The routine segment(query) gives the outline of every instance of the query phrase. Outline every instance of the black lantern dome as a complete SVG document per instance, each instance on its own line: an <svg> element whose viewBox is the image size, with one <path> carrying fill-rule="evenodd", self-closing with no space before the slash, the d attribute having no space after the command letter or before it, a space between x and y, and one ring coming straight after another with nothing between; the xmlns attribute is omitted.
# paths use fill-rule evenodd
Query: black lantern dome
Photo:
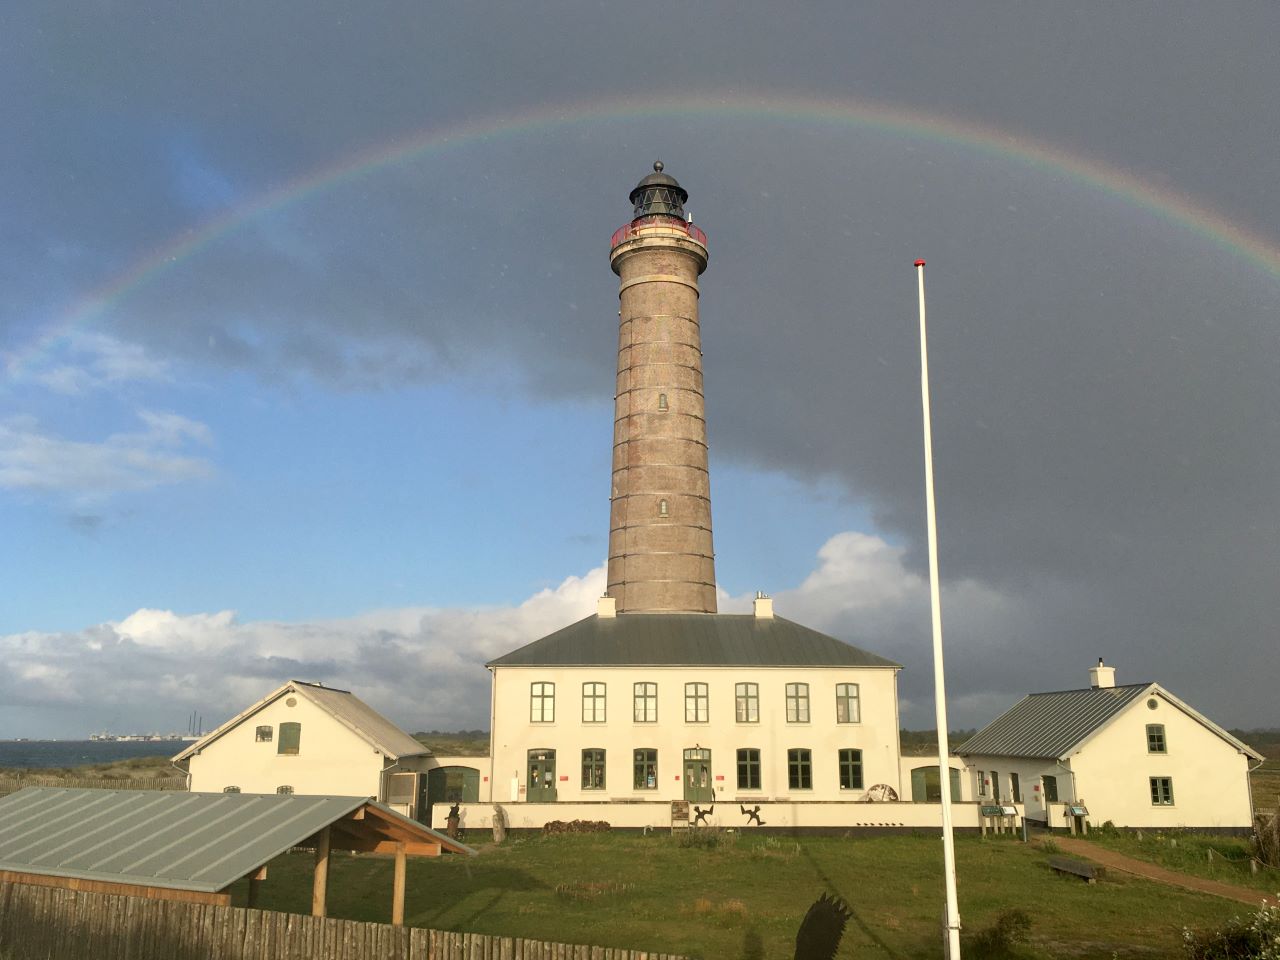
<svg viewBox="0 0 1280 960"><path fill-rule="evenodd" d="M664 173L664 166L660 160L653 164L654 172L644 177L630 193L629 198L634 206L634 219L652 216L669 216L685 221L684 203L688 198L688 194L673 177Z"/></svg>

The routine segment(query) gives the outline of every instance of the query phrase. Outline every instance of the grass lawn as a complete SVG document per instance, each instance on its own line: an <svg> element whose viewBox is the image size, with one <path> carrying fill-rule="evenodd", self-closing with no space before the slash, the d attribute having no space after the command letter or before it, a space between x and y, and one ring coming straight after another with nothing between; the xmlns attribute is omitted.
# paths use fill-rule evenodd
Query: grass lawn
<svg viewBox="0 0 1280 960"><path fill-rule="evenodd" d="M509 840L505 845L483 844L480 857L409 861L406 922L418 926L666 952L718 960L790 960L795 934L808 905L828 889L845 898L855 911L840 952L841 957L923 958L940 956L941 842L937 837L819 838L788 839L746 834L717 834L720 843L711 848L685 847L669 835L577 835ZM968 932L991 924L1002 910L1020 906L1032 916L1033 956L1097 958L1175 956L1182 926L1213 926L1242 911L1239 905L1121 876L1096 886L1054 874L1046 865L1046 855L1012 840L958 839L961 915ZM382 857L337 855L330 874L329 915L387 922L390 913L391 863ZM311 856L292 852L272 863L259 903L266 909L306 912L310 905ZM234 888L235 903L243 905L247 890L243 883Z"/></svg>
<svg viewBox="0 0 1280 960"><path fill-rule="evenodd" d="M1261 893L1274 894L1280 890L1280 870L1263 868L1255 876L1250 869L1248 859L1254 847L1250 838L1144 831L1140 840L1136 833L1093 830L1085 839L1120 853L1177 871L1218 881L1256 889Z"/></svg>

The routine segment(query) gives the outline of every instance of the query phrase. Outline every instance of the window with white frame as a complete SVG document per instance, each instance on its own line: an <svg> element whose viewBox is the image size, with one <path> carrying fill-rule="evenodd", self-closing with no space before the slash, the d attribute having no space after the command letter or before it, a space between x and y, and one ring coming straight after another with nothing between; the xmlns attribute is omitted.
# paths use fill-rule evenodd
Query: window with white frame
<svg viewBox="0 0 1280 960"><path fill-rule="evenodd" d="M638 723L657 723L657 684L652 682L636 682L633 687L634 721Z"/></svg>
<svg viewBox="0 0 1280 960"><path fill-rule="evenodd" d="M860 698L859 685L851 683L836 684L837 723L860 723Z"/></svg>
<svg viewBox="0 0 1280 960"><path fill-rule="evenodd" d="M735 684L735 712L737 723L754 723L759 721L759 697L758 684L749 682L744 682Z"/></svg>
<svg viewBox="0 0 1280 960"><path fill-rule="evenodd" d="M809 723L809 687L807 683L788 683L785 688L786 702L786 717L788 723Z"/></svg>
<svg viewBox="0 0 1280 960"><path fill-rule="evenodd" d="M550 723L555 721L555 684L550 682L532 682L531 687L530 710L530 721L537 723Z"/></svg>
<svg viewBox="0 0 1280 960"><path fill-rule="evenodd" d="M582 723L603 723L606 719L606 684L599 682L584 682L582 688Z"/></svg>
<svg viewBox="0 0 1280 960"><path fill-rule="evenodd" d="M685 683L685 710L686 722L693 723L704 723L709 721L709 696L707 684L698 682Z"/></svg>

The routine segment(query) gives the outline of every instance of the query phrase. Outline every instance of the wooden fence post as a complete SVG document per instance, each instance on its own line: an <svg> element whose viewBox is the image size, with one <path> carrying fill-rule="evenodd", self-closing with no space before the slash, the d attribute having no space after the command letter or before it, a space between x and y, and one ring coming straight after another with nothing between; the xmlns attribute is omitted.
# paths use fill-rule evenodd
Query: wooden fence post
<svg viewBox="0 0 1280 960"><path fill-rule="evenodd" d="M406 849L403 841L396 844L394 867L392 916L392 925L397 926L403 925L404 915L406 874Z"/></svg>

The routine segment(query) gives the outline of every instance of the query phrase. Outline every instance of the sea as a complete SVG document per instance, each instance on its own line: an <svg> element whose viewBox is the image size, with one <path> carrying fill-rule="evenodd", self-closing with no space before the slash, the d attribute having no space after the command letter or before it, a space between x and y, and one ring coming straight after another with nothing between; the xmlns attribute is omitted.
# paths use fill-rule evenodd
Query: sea
<svg viewBox="0 0 1280 960"><path fill-rule="evenodd" d="M180 740L150 741L70 740L47 741L43 740L10 741L0 740L0 768L47 768L74 767L154 756L174 756L189 744Z"/></svg>

